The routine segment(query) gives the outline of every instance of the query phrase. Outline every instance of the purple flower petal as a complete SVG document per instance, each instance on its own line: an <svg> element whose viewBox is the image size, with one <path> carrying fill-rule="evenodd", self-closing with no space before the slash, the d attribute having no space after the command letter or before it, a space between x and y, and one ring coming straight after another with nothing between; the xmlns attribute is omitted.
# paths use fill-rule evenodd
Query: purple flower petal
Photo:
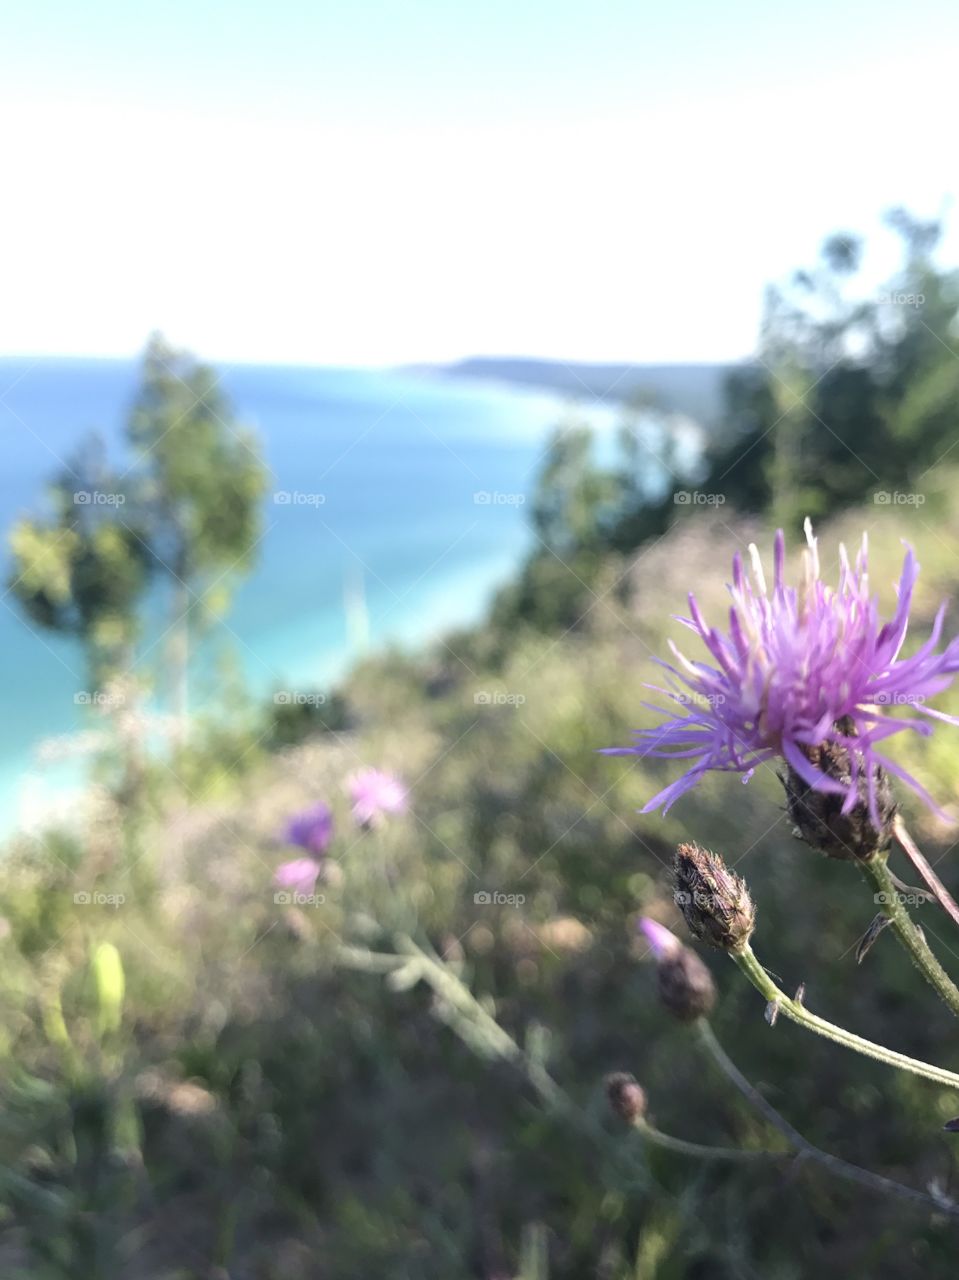
<svg viewBox="0 0 959 1280"><path fill-rule="evenodd" d="M690 660L670 642L675 664L663 663L669 685L655 690L674 705L671 711L645 703L663 719L658 727L637 731L634 746L608 749L607 753L690 760L687 771L650 801L642 811L668 807L712 769L748 773L773 755L783 757L814 789L842 793L846 804L855 804L863 776L869 788L877 765L888 768L933 808L935 804L914 778L878 755L876 745L898 732L930 733L932 725L916 716L947 720L952 718L925 705L927 699L948 687L959 670L959 636L937 653L944 618L940 609L927 642L908 658L900 659L919 567L911 548L906 550L893 618L880 623L877 600L869 594L866 538L853 564L841 547L838 587L827 587L821 579L817 541L807 520L803 576L799 588L784 584L785 551L782 530L775 537L773 591L768 591L758 550L750 546L750 572L738 554L734 557L728 632L709 627L693 595L689 597L690 617L680 621L698 635L716 665ZM808 760L808 748L831 743L851 752L850 784L844 786L822 773ZM912 717L888 715L900 707L912 710Z"/></svg>
<svg viewBox="0 0 959 1280"><path fill-rule="evenodd" d="M352 813L357 823L362 826L374 825L387 815L398 815L404 813L408 806L408 792L404 784L393 774L373 768L365 768L355 773L348 781L352 802Z"/></svg>
<svg viewBox="0 0 959 1280"><path fill-rule="evenodd" d="M638 928L644 937L657 960L665 959L678 953L682 946L681 942L669 929L648 917L642 917L638 923Z"/></svg>
<svg viewBox="0 0 959 1280"><path fill-rule="evenodd" d="M283 838L286 843L300 847L315 857L320 857L325 853L331 841L333 832L333 816L329 807L321 802L311 808L291 818L284 829Z"/></svg>

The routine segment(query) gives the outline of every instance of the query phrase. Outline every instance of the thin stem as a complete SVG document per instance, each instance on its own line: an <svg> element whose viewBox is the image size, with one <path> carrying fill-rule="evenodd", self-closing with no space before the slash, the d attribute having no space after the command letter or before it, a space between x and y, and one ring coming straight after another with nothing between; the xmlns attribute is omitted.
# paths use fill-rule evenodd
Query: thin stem
<svg viewBox="0 0 959 1280"><path fill-rule="evenodd" d="M710 1024L704 1017L696 1022L696 1029L705 1048L726 1076L758 1112L794 1146L798 1148L805 1148L809 1145L799 1132L783 1117L772 1106L741 1072L727 1055L716 1037Z"/></svg>
<svg viewBox="0 0 959 1280"><path fill-rule="evenodd" d="M959 1217L959 1206L949 1201L941 1201L925 1193L853 1164L820 1149L810 1142L783 1117L751 1083L727 1055L707 1020L699 1019L696 1028L703 1045L724 1074L757 1112L784 1137L797 1152L817 1162L836 1176L871 1190L882 1191Z"/></svg>
<svg viewBox="0 0 959 1280"><path fill-rule="evenodd" d="M893 820L893 832L903 850L918 872L934 898L955 923L959 924L959 906L939 878L910 835L901 817L897 814Z"/></svg>
<svg viewBox="0 0 959 1280"><path fill-rule="evenodd" d="M478 1041L495 1056L508 1060L520 1068L545 1103L606 1149L609 1135L584 1112L541 1065L533 1060L485 1009L469 988L440 960L429 954L404 935L395 940L401 954L392 956L344 946L338 952L341 962L352 968L380 973L403 969L412 963L420 963L422 978L478 1030L476 1038L464 1037L474 1048ZM753 1162L796 1163L805 1158L814 1159L831 1173L868 1189L892 1195L937 1212L959 1217L959 1205L930 1196L848 1163L812 1146L761 1096L726 1055L706 1022L699 1024L703 1041L725 1073L762 1115L790 1142L795 1151L749 1150L699 1144L664 1133L642 1116L633 1122L633 1128L652 1145L689 1158L747 1164ZM750 951L747 955L781 1004L795 1004L776 989ZM944 1077L950 1074L917 1064ZM463 1035L462 1024L455 1027Z"/></svg>
<svg viewBox="0 0 959 1280"><path fill-rule="evenodd" d="M579 1128L605 1144L607 1136L573 1100L541 1065L533 1060L480 1003L470 989L440 960L435 958L404 934L394 939L400 956L368 952L343 946L338 950L341 961L350 967L372 972L381 972L403 968L411 963L419 963L421 976L457 1012L473 1024L469 1030L457 1019L453 1027L468 1043L518 1066L544 1102L554 1110L575 1122ZM660 1131L642 1116L633 1121L633 1126L653 1145L689 1157L737 1162L747 1162L758 1159L781 1160L793 1158L790 1153L751 1151L692 1143Z"/></svg>
<svg viewBox="0 0 959 1280"><path fill-rule="evenodd" d="M874 889L875 900L916 966L955 1016L959 1016L959 991L929 947L923 935L912 920L883 857L878 856L865 860L859 860L858 865L864 876Z"/></svg>
<svg viewBox="0 0 959 1280"><path fill-rule="evenodd" d="M795 1159L794 1153L765 1150L748 1150L707 1145L684 1140L662 1132L644 1118L639 1118L633 1122L633 1127L654 1145L674 1153L697 1159L713 1159L734 1162L747 1162L755 1160L788 1161Z"/></svg>
<svg viewBox="0 0 959 1280"><path fill-rule="evenodd" d="M789 997L778 987L759 962L747 943L743 951L730 954L749 980L771 1005L794 1022L845 1047L898 1069L903 1070L955 1089L959 1089L959 1075L873 1043L812 1013L800 1002Z"/></svg>

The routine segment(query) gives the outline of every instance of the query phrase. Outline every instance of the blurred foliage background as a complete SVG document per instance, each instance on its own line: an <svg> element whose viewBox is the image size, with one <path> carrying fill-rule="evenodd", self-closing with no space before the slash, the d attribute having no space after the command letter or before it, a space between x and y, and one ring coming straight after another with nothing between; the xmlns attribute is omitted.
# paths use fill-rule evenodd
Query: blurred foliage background
<svg viewBox="0 0 959 1280"><path fill-rule="evenodd" d="M176 691L191 639L174 624L169 659L174 729L162 750L144 733L134 688L111 709L88 809L70 831L12 839L0 865L0 1274L10 1277L457 1280L808 1276L952 1277L958 1243L954 1224L834 1181L820 1170L705 1166L635 1143L641 1175L625 1181L607 1149L549 1116L514 1072L482 1060L436 1017L435 1000L421 985L402 990L337 962L342 943L388 951L399 932L429 943L619 1144L631 1142L605 1113L602 1078L613 1069L637 1073L661 1128L696 1141L761 1148L771 1137L703 1058L692 1035L661 1012L634 918L648 913L682 933L666 873L676 841L693 838L723 853L747 879L759 908L755 950L788 990L803 982L813 1010L892 1047L959 1069L959 1038L947 1015L886 936L857 968L853 950L875 911L853 869L818 857L792 838L774 770L709 778L665 818L635 813L671 770L596 754L649 720L641 705L689 591L720 622L732 553L784 526L795 550L803 515L817 519L826 576L835 572L839 546L869 532L873 583L889 610L905 537L922 562L914 644L959 584L957 278L931 265L938 229L895 212L904 258L887 295L923 302L853 301L860 245L847 234L831 239L817 265L769 296L761 352L728 381L725 420L703 455L687 456L664 407L626 406L616 456L600 461L587 426L558 429L530 506L537 548L481 624L419 654L378 654L310 703L262 705L232 685L215 710L186 725ZM185 416L183 386L204 387L209 372L155 340L128 433L141 461L124 480L126 537L104 507L76 513L55 483L51 515L13 530L13 591L34 623L81 637L99 686L106 688L149 627L164 564L177 567L160 592L176 624L187 592L203 610L229 607L213 586L254 544L262 482L252 448L229 449L220 426L230 408ZM722 995L714 1026L738 1065L811 1141L909 1184L958 1191L955 1138L941 1129L959 1110L951 1093L848 1054L787 1024L768 1027L760 1000L722 956L707 956ZM338 831L319 905L277 904L273 880L285 818L319 799L334 806ZM343 783L360 764L396 771L412 789L411 812L372 832L352 825ZM930 742L897 741L894 753L953 812L959 812L959 734L941 725ZM948 886L957 892L953 831L906 799L907 818ZM959 973L959 947L948 921L926 905L920 921L947 967ZM110 465L91 444L80 462L104 490ZM646 486L653 457L675 476L667 492ZM959 692L938 703L959 714Z"/></svg>

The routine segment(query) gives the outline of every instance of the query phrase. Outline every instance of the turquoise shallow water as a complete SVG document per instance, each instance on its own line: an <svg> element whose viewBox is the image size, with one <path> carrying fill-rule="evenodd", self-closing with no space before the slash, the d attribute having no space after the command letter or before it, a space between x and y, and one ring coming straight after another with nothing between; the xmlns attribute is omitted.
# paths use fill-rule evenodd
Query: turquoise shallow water
<svg viewBox="0 0 959 1280"><path fill-rule="evenodd" d="M328 681L354 659L364 642L414 644L443 629L478 618L495 587L508 577L530 544L524 506L549 428L557 421L561 407L547 396L404 373L228 365L221 374L239 417L259 433L270 475L262 538L253 572L239 586L230 612L212 638L217 651L227 647L254 691L308 688ZM133 361L0 360L0 512L4 579L8 578L7 533L17 514L43 510L43 484L87 431L95 428L116 451L138 371ZM80 762L43 763L37 747L45 740L95 728L96 715L75 700L88 686L81 652L74 643L32 628L9 593L0 602L0 650L4 669L0 746L0 830L33 818L50 797L83 778ZM144 660L156 677L163 650L158 644Z"/></svg>

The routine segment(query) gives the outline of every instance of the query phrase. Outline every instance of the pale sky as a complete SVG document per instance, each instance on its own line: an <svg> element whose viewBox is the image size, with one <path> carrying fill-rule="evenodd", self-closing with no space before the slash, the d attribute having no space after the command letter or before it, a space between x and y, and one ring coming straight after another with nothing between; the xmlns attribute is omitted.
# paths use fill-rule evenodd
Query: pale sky
<svg viewBox="0 0 959 1280"><path fill-rule="evenodd" d="M954 3L669 3L487 3L429 0L194 5L178 0L159 6L41 0L0 17L0 108L3 120L1 353L133 354L154 327L211 359L346 364L394 363L492 353L649 362L740 358L754 347L763 285L811 261L823 236L838 228L876 233L875 280L888 264L891 245L878 230L882 209L901 202L927 217L945 210L956 190L955 94L959 9ZM951 232L943 257L959 262L959 232Z"/></svg>

